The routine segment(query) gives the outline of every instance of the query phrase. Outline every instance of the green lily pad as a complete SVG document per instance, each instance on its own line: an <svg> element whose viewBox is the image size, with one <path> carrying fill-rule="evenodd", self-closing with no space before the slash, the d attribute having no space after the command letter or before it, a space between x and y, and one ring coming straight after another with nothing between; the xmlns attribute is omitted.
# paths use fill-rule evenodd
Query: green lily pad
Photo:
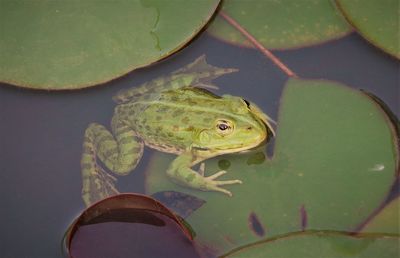
<svg viewBox="0 0 400 258"><path fill-rule="evenodd" d="M186 219L197 233L198 240L222 253L242 245L264 238L307 229L351 231L366 219L384 199L395 178L397 157L396 135L390 121L379 105L360 91L356 91L338 83L321 80L312 80L291 79L287 82L281 102L276 142L273 159L266 159L260 164L249 162L259 156L258 152L220 156L206 162L206 174L211 174L218 170L219 160L224 159L230 162L229 173L221 179L240 179L244 184L226 187L234 194L231 198L219 193L198 191L181 187L171 182L167 177L165 171L173 157L165 154L155 155L147 172L147 188L150 193L169 190L178 191L197 196L207 202Z"/></svg>
<svg viewBox="0 0 400 258"><path fill-rule="evenodd" d="M398 197L394 200L393 200L382 210L363 228L362 232L376 232L387 233L400 234L400 224L399 220L400 208L400 197Z"/></svg>
<svg viewBox="0 0 400 258"><path fill-rule="evenodd" d="M276 1L249 1L231 0L229 1L224 1L222 10L228 15L233 18L262 44L269 49L281 49L296 48L318 44L330 40L342 37L351 31L350 27L331 3L325 0L312 0L294 1L290 0ZM242 35L222 18L219 15L207 30L210 34L222 40L235 44L246 46L253 46Z"/></svg>
<svg viewBox="0 0 400 258"><path fill-rule="evenodd" d="M239 248L221 257L238 258L244 257L261 258L267 257L282 258L290 258L294 257L299 258L318 258L322 257L327 258L349 257L356 258L364 258L368 257L373 258L377 257L388 258L398 257L399 253L398 245L400 240L399 236L387 235L368 235L368 234L353 236L344 233L336 232L303 232L301 233L295 233L274 239L259 242Z"/></svg>
<svg viewBox="0 0 400 258"><path fill-rule="evenodd" d="M399 29L400 31L399 18L400 6L398 0L375 0L353 1L336 0L337 4L347 19L362 36L370 42L379 48L393 56L400 58L400 38Z"/></svg>
<svg viewBox="0 0 400 258"><path fill-rule="evenodd" d="M219 0L188 1L180 0L171 1L157 0L135 0L101 1L86 0L78 1L44 0L40 1L22 0L0 2L0 19L1 29L0 48L1 52L0 65L0 81L19 86L40 89L72 89L86 87L105 82L127 73L137 68L151 64L175 52L181 48L197 34L209 20L219 4Z"/></svg>

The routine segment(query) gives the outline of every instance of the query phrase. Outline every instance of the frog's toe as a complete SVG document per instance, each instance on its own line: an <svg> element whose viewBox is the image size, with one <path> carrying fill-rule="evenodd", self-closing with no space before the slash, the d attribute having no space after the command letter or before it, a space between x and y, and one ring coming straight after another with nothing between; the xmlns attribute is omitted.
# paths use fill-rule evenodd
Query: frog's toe
<svg viewBox="0 0 400 258"><path fill-rule="evenodd" d="M216 184L220 186L223 185L239 184L242 184L242 181L240 180L226 180L224 181L214 181Z"/></svg>
<svg viewBox="0 0 400 258"><path fill-rule="evenodd" d="M211 186L209 186L209 190L223 193L229 196L230 197L232 197L232 193L230 191L218 186L214 184ZM231 180L229 181L214 181L214 183L219 184L217 185L222 185L227 182L229 183L227 184L231 184L234 181L236 182L233 183L240 183L236 181L238 181L240 180ZM225 182L223 183L221 184L221 182ZM241 183L241 181L239 182Z"/></svg>
<svg viewBox="0 0 400 258"><path fill-rule="evenodd" d="M232 197L232 193L229 191L225 189L219 187L215 187L214 191L220 192L225 194L229 196L230 197Z"/></svg>
<svg viewBox="0 0 400 258"><path fill-rule="evenodd" d="M219 177L227 173L227 171L223 170L220 171L210 176L206 177L206 179L211 180L217 179Z"/></svg>
<svg viewBox="0 0 400 258"><path fill-rule="evenodd" d="M207 182L207 189L213 191L221 192L229 196L232 196L232 193L229 191L219 186L237 184L242 184L242 181L240 180L226 180L220 181L214 180L221 176L227 173L225 170L222 170L208 177L204 177Z"/></svg>
<svg viewBox="0 0 400 258"><path fill-rule="evenodd" d="M227 171L223 170L222 170L210 176L206 177L204 177L205 180L210 182L211 183L216 186L226 185L235 184L242 184L242 181L240 180L230 180L218 181L214 180L216 179L223 175L227 173Z"/></svg>

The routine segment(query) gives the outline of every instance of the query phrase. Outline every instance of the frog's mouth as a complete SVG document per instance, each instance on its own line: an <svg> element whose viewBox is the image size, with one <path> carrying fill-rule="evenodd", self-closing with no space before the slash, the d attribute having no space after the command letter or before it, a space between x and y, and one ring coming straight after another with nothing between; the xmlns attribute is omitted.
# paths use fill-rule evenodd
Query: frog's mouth
<svg viewBox="0 0 400 258"><path fill-rule="evenodd" d="M268 140L266 136L261 136L256 139L255 139L250 143L242 141L234 144L230 144L230 145L226 147L222 146L216 146L208 148L206 148L208 152L212 153L216 153L218 155L233 153L246 152L250 151L255 148L259 146Z"/></svg>
<svg viewBox="0 0 400 258"><path fill-rule="evenodd" d="M216 149L219 155L220 154L238 153L241 153L248 152L255 148L259 146L265 142L265 140L260 142L259 142L253 145L243 145L235 147L227 148L229 149L218 148Z"/></svg>

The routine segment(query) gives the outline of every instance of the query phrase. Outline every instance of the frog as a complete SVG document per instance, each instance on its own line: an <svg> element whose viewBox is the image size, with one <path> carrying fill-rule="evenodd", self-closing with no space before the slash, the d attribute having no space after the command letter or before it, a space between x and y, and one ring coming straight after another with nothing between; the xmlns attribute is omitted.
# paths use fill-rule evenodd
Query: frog
<svg viewBox="0 0 400 258"><path fill-rule="evenodd" d="M144 146L163 152L177 155L166 170L167 175L173 182L191 189L206 191L219 192L231 197L233 193L225 188L230 185L243 184L239 179L219 180L228 171L222 170L206 177L205 170L205 160L221 155L246 151L255 148L275 135L272 125L273 120L255 104L241 97L225 94L220 96L210 91L218 88L212 81L219 76L238 71L234 68L221 68L208 64L204 54L191 63L173 72L167 76L157 78L138 86L119 91L113 98L116 104L109 129L98 123L90 123L84 134L81 162L82 184L82 196L84 203L88 206L107 197L120 194L115 185L116 177L109 172L119 176L127 175L136 168L143 154ZM193 169L197 164L198 170Z"/></svg>

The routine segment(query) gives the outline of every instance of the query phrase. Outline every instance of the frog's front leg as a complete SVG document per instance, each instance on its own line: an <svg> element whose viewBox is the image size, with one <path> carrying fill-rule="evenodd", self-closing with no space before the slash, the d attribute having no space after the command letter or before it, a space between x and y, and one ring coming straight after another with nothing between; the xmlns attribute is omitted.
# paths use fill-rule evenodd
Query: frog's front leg
<svg viewBox="0 0 400 258"><path fill-rule="evenodd" d="M116 123L113 127L113 131L115 138L104 126L94 123L89 125L85 132L81 162L81 167L83 184L82 191L82 197L87 207L94 202L105 198L112 195L119 194L114 185L115 178L107 173L97 162L97 156L105 166L111 171L119 175L126 175L135 168L143 153L143 142L135 134L135 132L126 125Z"/></svg>
<svg viewBox="0 0 400 258"><path fill-rule="evenodd" d="M170 165L167 171L168 176L178 183L184 186L197 189L204 191L215 191L224 193L230 196L232 196L231 192L219 186L235 184L240 184L243 182L239 180L232 180L220 181L214 180L226 173L226 171L222 170L210 176L206 177L204 175L204 163L201 163L200 168L198 172L190 168L204 159L195 158L191 153L187 153L181 155L174 160Z"/></svg>

